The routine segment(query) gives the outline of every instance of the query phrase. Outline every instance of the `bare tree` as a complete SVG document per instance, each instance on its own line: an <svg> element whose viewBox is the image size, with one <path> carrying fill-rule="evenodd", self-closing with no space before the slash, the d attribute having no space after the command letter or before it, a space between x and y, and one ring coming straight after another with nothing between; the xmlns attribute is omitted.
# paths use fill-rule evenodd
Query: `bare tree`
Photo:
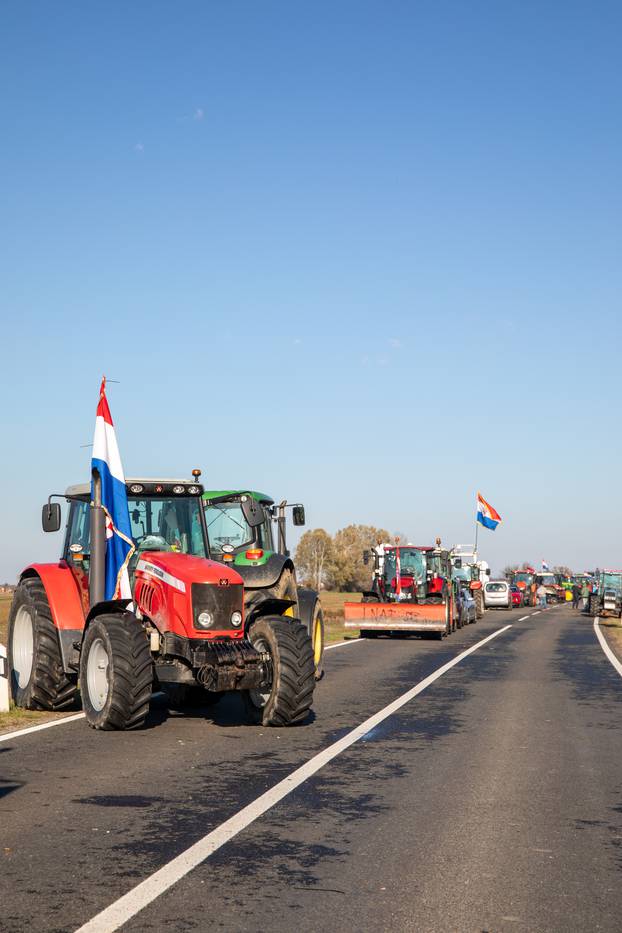
<svg viewBox="0 0 622 933"><path fill-rule="evenodd" d="M312 529L303 534L296 549L295 560L298 575L305 584L319 591L331 580L334 569L335 550L331 536L323 529Z"/></svg>

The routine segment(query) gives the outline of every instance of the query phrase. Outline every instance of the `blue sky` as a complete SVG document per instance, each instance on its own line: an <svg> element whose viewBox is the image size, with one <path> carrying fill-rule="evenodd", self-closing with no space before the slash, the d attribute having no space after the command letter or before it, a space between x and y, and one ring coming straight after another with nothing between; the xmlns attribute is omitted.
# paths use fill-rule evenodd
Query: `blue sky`
<svg viewBox="0 0 622 933"><path fill-rule="evenodd" d="M4 3L0 12L1 125L0 166L0 310L4 338L0 382L0 523L0 579L14 579L22 564L58 555L61 538L40 532L40 506L47 494L86 477L101 373L122 381L108 392L127 474L185 474L200 465L209 486L250 485L306 503L309 524L334 530L353 521L383 525L425 544L439 533L448 544L473 540L474 494L479 488L505 518L497 533L482 533L482 553L494 566L525 559L583 566L620 564L619 356L621 345L621 70L618 47L622 16L620 4L563 2L229 2L225 3Z"/></svg>

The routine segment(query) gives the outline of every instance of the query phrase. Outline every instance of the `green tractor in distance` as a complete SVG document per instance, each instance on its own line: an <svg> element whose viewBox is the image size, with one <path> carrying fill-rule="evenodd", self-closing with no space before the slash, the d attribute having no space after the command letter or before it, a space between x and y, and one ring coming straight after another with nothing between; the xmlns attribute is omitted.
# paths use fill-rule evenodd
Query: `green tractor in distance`
<svg viewBox="0 0 622 933"><path fill-rule="evenodd" d="M283 501L277 505L270 496L252 490L211 490L204 493L203 498L211 559L227 564L235 569L243 579L246 611L255 610L261 603L263 608L271 601L290 601L290 608L284 614L300 619L312 640L317 681L323 675L324 630L323 614L318 592L297 584L294 564L286 544L286 509L291 507L294 526L305 525L304 506Z"/></svg>

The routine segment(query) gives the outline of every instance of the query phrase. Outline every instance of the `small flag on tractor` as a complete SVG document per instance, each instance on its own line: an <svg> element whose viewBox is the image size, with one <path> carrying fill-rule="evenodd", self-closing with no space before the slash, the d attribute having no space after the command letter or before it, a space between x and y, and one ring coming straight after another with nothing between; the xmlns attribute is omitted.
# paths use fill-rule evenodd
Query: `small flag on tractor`
<svg viewBox="0 0 622 933"><path fill-rule="evenodd" d="M542 571L549 571L550 569L548 563L542 559L541 566Z"/></svg>
<svg viewBox="0 0 622 933"><path fill-rule="evenodd" d="M105 597L106 600L117 599L132 599L128 570L128 562L134 550L132 538L125 480L113 423L105 392L106 381L105 376L102 381L96 415L96 422L91 465L93 470L97 470L101 479L101 501L106 517Z"/></svg>
<svg viewBox="0 0 622 933"><path fill-rule="evenodd" d="M498 512L478 493L477 496L477 521L485 527L494 531L502 520Z"/></svg>

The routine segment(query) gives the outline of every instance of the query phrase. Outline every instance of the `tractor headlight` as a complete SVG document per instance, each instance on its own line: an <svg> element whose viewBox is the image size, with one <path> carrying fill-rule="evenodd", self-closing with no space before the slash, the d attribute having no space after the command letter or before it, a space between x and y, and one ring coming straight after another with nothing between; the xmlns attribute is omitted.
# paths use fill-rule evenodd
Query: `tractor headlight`
<svg viewBox="0 0 622 933"><path fill-rule="evenodd" d="M242 613L239 611L234 611L231 615L231 624L235 627L241 626L242 621Z"/></svg>
<svg viewBox="0 0 622 933"><path fill-rule="evenodd" d="M204 610L198 615L197 619L197 623L199 627L206 628L210 627L213 623L214 619L213 615L210 611Z"/></svg>

